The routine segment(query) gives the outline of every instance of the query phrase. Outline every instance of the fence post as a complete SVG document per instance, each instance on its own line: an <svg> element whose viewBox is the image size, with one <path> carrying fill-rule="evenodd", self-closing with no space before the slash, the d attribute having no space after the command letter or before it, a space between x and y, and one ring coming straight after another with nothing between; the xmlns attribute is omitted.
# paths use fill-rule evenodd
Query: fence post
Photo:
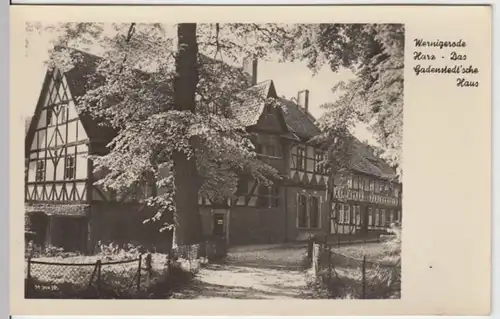
<svg viewBox="0 0 500 319"><path fill-rule="evenodd" d="M27 261L28 262L27 269L27 277L25 289L26 289L25 294L30 294L31 292L31 257L29 257Z"/></svg>
<svg viewBox="0 0 500 319"><path fill-rule="evenodd" d="M138 262L137 279L137 292L141 291L140 290L141 273L142 265L142 254L140 254L139 257Z"/></svg>
<svg viewBox="0 0 500 319"><path fill-rule="evenodd" d="M340 247L340 234L337 234L337 247Z"/></svg>
<svg viewBox="0 0 500 319"><path fill-rule="evenodd" d="M361 299L365 299L366 295L366 256L363 256L362 267L362 294Z"/></svg>
<svg viewBox="0 0 500 319"><path fill-rule="evenodd" d="M328 284L329 288L331 284L332 274L332 262L331 257L332 259L332 252L331 250L332 248L330 244L328 247L327 245L328 251Z"/></svg>
<svg viewBox="0 0 500 319"><path fill-rule="evenodd" d="M313 244L312 265L312 266L314 277L316 277L318 273L319 267L318 262L320 250L320 245L315 243Z"/></svg>
<svg viewBox="0 0 500 319"><path fill-rule="evenodd" d="M312 264L312 255L313 245L314 243L312 237L310 237L308 243L307 253L308 263L310 267Z"/></svg>
<svg viewBox="0 0 500 319"><path fill-rule="evenodd" d="M31 257L29 257L27 263L28 261L27 270L27 279L31 279Z"/></svg>
<svg viewBox="0 0 500 319"><path fill-rule="evenodd" d="M147 276L148 286L149 286L152 276L152 257L151 253L148 253L146 257L146 264Z"/></svg>
<svg viewBox="0 0 500 319"><path fill-rule="evenodd" d="M96 264L97 270L97 277L96 284L97 292L97 296L100 297L101 279L101 260L97 260Z"/></svg>

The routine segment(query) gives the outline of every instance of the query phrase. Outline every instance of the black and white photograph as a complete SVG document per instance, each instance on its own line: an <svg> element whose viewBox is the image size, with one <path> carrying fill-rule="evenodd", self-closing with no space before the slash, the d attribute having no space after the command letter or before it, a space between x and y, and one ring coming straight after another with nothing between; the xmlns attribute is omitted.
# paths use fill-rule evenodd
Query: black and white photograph
<svg viewBox="0 0 500 319"><path fill-rule="evenodd" d="M32 21L25 24L25 64L32 71L25 75L24 97L33 103L20 105L25 123L24 238L24 298L57 299L401 299L403 134L403 113L405 24L342 23L338 24L222 23L67 22L51 23Z"/></svg>

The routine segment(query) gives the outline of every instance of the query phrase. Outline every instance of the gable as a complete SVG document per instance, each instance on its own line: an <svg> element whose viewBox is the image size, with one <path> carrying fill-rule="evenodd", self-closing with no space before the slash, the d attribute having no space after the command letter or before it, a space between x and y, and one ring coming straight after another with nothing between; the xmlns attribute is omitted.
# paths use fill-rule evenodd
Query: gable
<svg viewBox="0 0 500 319"><path fill-rule="evenodd" d="M253 128L273 133L279 134L287 132L287 128L282 115L279 108L272 105L266 105L259 119L256 124Z"/></svg>
<svg viewBox="0 0 500 319"><path fill-rule="evenodd" d="M273 81L266 81L265 88L261 91L262 96L262 100L259 102L263 105L255 105L255 111L256 121L254 119L254 124L248 125L252 129L262 130L268 132L279 134L288 132L288 128L280 108L273 103L268 102L268 99L272 98L277 99L277 95L275 87Z"/></svg>
<svg viewBox="0 0 500 319"><path fill-rule="evenodd" d="M69 88L66 76L57 69L47 72L35 111L35 114L30 122L26 138L27 139L26 148L27 152L39 149L59 146L64 144L76 142L78 140L86 140L88 137L84 128L79 118L78 112ZM65 126L68 127L67 131Z"/></svg>
<svg viewBox="0 0 500 319"><path fill-rule="evenodd" d="M61 116L63 112L67 112L69 117L71 125L76 131L76 126L79 126L78 130L80 137L85 134L91 144L106 145L116 136L115 130L102 124L90 115L85 113L78 109L77 104L78 98L84 95L87 91L92 83L90 76L95 74L96 68L101 59L96 56L85 52L75 50L71 52L73 53L78 62L70 71L63 73L56 68L52 70L47 70L46 74L32 120L27 131L25 142L25 151L28 153L34 142L40 138L36 135L37 129L47 126L49 117L54 120L52 115ZM62 110L61 105L66 104L66 109ZM51 110L48 109L48 104L53 106Z"/></svg>

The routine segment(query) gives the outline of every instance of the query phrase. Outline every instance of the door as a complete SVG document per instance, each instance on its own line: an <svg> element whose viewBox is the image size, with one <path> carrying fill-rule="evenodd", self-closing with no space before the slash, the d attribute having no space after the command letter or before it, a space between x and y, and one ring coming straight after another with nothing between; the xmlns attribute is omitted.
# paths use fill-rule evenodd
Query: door
<svg viewBox="0 0 500 319"><path fill-rule="evenodd" d="M214 237L221 238L225 238L226 236L226 227L225 214L221 213L214 213L213 216L213 233Z"/></svg>

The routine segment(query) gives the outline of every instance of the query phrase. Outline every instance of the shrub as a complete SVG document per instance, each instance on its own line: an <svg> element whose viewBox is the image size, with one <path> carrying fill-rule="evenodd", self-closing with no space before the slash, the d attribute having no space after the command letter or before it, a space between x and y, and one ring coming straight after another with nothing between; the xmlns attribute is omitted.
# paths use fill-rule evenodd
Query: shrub
<svg viewBox="0 0 500 319"><path fill-rule="evenodd" d="M401 258L402 230L400 224L394 223L388 230L390 236L384 241L385 247L384 255L381 256L369 271L367 271L367 280L370 284L367 290L367 298L372 298L389 299L400 298L401 280Z"/></svg>
<svg viewBox="0 0 500 319"><path fill-rule="evenodd" d="M64 258L76 256L82 255L75 252L67 252L62 248L49 245L45 247L40 246L33 243L33 241L29 241L25 246L25 258L30 258L53 257Z"/></svg>
<svg viewBox="0 0 500 319"><path fill-rule="evenodd" d="M96 256L97 256L104 261L109 260L123 260L136 258L140 255L146 252L141 245L130 243L122 245L119 245L113 242L105 244L100 241L97 243Z"/></svg>

